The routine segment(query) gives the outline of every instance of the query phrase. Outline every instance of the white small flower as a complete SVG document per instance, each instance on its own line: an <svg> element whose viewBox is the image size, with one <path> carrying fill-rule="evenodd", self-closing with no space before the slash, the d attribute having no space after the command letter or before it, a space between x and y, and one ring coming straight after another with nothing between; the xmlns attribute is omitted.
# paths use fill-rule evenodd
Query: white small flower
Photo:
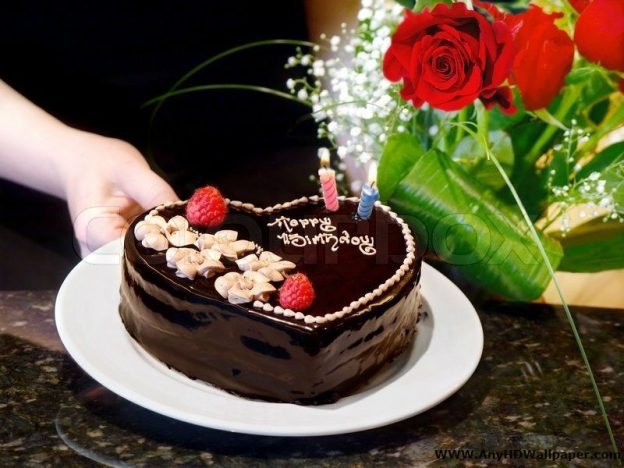
<svg viewBox="0 0 624 468"><path fill-rule="evenodd" d="M372 10L369 8L363 8L359 11L358 16L358 20L360 21L364 21L371 18L373 14Z"/></svg>
<svg viewBox="0 0 624 468"><path fill-rule="evenodd" d="M288 79L286 83L286 87L291 90L294 89L295 85L295 81L292 79Z"/></svg>
<svg viewBox="0 0 624 468"><path fill-rule="evenodd" d="M308 97L308 93L306 89L300 89L297 94L298 99L302 100L306 100Z"/></svg>

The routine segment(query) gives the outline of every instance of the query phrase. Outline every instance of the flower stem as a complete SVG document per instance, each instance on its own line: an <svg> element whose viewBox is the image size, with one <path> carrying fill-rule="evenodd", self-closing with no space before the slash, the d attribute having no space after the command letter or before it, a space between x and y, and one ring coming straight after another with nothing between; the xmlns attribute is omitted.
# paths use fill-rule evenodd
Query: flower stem
<svg viewBox="0 0 624 468"><path fill-rule="evenodd" d="M526 160L532 163L543 153L543 149L548 143L552 137L559 129L557 126L551 125L547 125L527 155ZM556 120L562 122L569 111L576 102L580 94L580 88L577 86L569 86L564 95L554 116Z"/></svg>
<svg viewBox="0 0 624 468"><path fill-rule="evenodd" d="M587 371L606 427L608 432L613 451L618 454L618 461L621 463L619 456L619 451L610 423L606 409L580 336L559 282L549 258L533 224L520 197L510 179L498 160L489 147L488 134L488 115L486 110L480 103L476 103L478 128L478 133L487 156L489 160L491 160L510 191L518 207L545 264L559 296L578 348ZM562 102L560 108L565 107Z"/></svg>
<svg viewBox="0 0 624 468"><path fill-rule="evenodd" d="M243 90L259 92L279 97L305 105L309 107L311 105L306 101L302 100L288 93L270 88L260 86L241 84L213 84L209 85L201 85L175 90L154 98L144 103L142 107L147 107L163 101L171 97L199 91L216 90L222 90L226 89L233 90Z"/></svg>
<svg viewBox="0 0 624 468"><path fill-rule="evenodd" d="M175 91L185 82L204 68L217 61L229 56L248 49L265 46L274 45L292 45L310 47L317 45L311 42L298 40L282 39L274 39L272 40L265 40L253 42L234 47L213 56L204 61L193 68L185 74L177 81L173 85L164 96L166 96ZM154 109L150 117L150 127L158 112L164 103L166 98L158 101L158 105ZM152 99L143 105L142 108L147 106L156 99Z"/></svg>
<svg viewBox="0 0 624 468"><path fill-rule="evenodd" d="M566 316L571 328L583 361L589 376L605 425L607 429L612 447L614 452L618 454L618 460L621 465L619 450L612 430L607 412L591 367L575 323L562 290L551 263L533 225L519 196L509 178L497 159L492 153L488 151L489 157L494 164L513 196L518 206L545 263L562 303Z"/></svg>

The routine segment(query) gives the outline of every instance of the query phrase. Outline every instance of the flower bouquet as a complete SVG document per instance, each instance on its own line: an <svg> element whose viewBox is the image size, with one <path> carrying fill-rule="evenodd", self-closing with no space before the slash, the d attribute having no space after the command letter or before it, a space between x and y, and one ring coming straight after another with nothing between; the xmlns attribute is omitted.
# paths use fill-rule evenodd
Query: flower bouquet
<svg viewBox="0 0 624 468"><path fill-rule="evenodd" d="M540 0L495 4L483 1L415 0L362 0L355 26L342 23L342 35L322 36L322 44L285 40L261 41L234 48L210 59L189 72L165 94L153 100L154 116L166 98L190 92L219 89L255 90L299 102L310 107L324 145L318 153L325 162L333 152L335 169L349 172L352 190L357 193L362 185L357 175L372 166L381 197L410 224L429 250L487 290L513 300L529 300L540 296L550 281L554 281L588 372L615 451L617 449L600 394L573 320L555 276L555 270L589 272L624 267L624 0ZM182 84L204 67L238 51L261 46L286 44L298 47L285 66L301 73L292 75L285 91L244 84L212 84L182 88Z"/></svg>
<svg viewBox="0 0 624 468"><path fill-rule="evenodd" d="M519 11L507 11L486 2L402 2L402 6L378 0L363 0L356 27L350 30L343 24L343 35L326 38L327 47L338 56L323 60L301 50L289 60L287 67L307 66L309 75L286 83L294 96L310 105L319 124L319 136L329 140L330 148L320 148L321 155L334 148L340 159L352 159L363 166L379 160L377 181L382 198L405 217L433 252L491 292L516 300L534 299L542 293L550 281L550 272L539 251L541 243L554 270L589 272L624 267L624 136L615 134L624 124L624 99L620 72L624 71L624 3L618 0L573 1L549 0L540 0ZM536 245L531 230L540 240Z"/></svg>

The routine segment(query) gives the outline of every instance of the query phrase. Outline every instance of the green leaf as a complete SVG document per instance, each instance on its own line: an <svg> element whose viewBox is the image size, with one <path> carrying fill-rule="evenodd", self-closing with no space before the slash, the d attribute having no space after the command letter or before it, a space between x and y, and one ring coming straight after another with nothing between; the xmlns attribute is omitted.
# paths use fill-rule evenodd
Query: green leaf
<svg viewBox="0 0 624 468"><path fill-rule="evenodd" d="M617 221L605 222L600 218L577 227L570 231L566 236L561 238L560 241L564 249L564 256L559 267L561 271L576 272L595 272L613 269L624 268L624 224Z"/></svg>
<svg viewBox="0 0 624 468"><path fill-rule="evenodd" d="M565 131L568 128L564 125L549 112L548 109L543 108L532 111L534 115L547 124L555 126Z"/></svg>
<svg viewBox="0 0 624 468"><path fill-rule="evenodd" d="M462 165L470 175L483 184L495 190L501 189L505 184L495 167L489 161L482 146L471 136L466 136L457 145L452 155L452 159ZM511 172L514 161L514 156L512 144L510 137L503 131L497 130L488 133L489 146L507 172Z"/></svg>
<svg viewBox="0 0 624 468"><path fill-rule="evenodd" d="M587 105L595 103L608 95L614 91L613 85L606 74L604 70L599 67L595 67L589 75L587 79L583 84L580 100L582 105Z"/></svg>
<svg viewBox="0 0 624 468"><path fill-rule="evenodd" d="M416 161L425 151L421 143L413 137L409 137L406 135L397 136L389 140L384 149L384 154L392 154L392 167L387 167L385 171L378 171L377 178L377 185L382 199L388 199L396 189L397 185L407 174L411 169Z"/></svg>
<svg viewBox="0 0 624 468"><path fill-rule="evenodd" d="M418 12L422 11L426 8L433 9L437 4L444 3L449 5L453 3L453 0L416 0L414 8L413 6L414 11Z"/></svg>
<svg viewBox="0 0 624 468"><path fill-rule="evenodd" d="M568 74L565 79L565 84L581 84L587 82L595 72L594 67L590 66L586 66L584 67L577 67L571 70Z"/></svg>
<svg viewBox="0 0 624 468"><path fill-rule="evenodd" d="M517 111L511 115L506 114L501 111L498 106L493 107L489 112L489 130L506 130L519 123L525 121L532 119L532 117L527 114L519 91L517 87L514 87L512 91L513 93L513 101L517 108Z"/></svg>
<svg viewBox="0 0 624 468"><path fill-rule="evenodd" d="M406 7L406 8L413 9L416 2L416 0L396 0L396 2Z"/></svg>
<svg viewBox="0 0 624 468"><path fill-rule="evenodd" d="M582 179L588 177L593 172L601 172L610 165L615 164L621 161L624 161L624 141L612 144L598 153L586 164L582 168L576 175L576 179Z"/></svg>
<svg viewBox="0 0 624 468"><path fill-rule="evenodd" d="M516 208L505 203L492 191L469 175L465 170L446 155L434 149L426 152L408 135L397 135L391 139L381 159L378 174L382 196L417 232L426 234L428 248L449 263L454 265L467 276L490 291L515 300L530 300L539 296L550 281L549 273L542 260L540 254ZM554 266L558 265L562 255L562 249L558 242L540 233L540 238ZM409 172L405 172L408 160L412 162Z"/></svg>

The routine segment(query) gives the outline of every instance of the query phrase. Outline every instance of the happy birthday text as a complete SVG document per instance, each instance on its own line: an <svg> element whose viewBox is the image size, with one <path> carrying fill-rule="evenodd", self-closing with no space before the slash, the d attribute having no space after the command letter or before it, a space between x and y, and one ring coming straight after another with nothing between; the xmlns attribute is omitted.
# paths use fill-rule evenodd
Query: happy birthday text
<svg viewBox="0 0 624 468"><path fill-rule="evenodd" d="M299 219L282 216L277 218L267 226L278 226L283 232L276 236L286 245L292 245L296 247L304 247L308 245L330 245L331 251L335 252L343 245L350 245L357 246L362 254L367 255L376 255L376 250L374 243L374 236L362 235L355 236L350 234L345 230L340 233L337 232L337 227L332 224L330 218L313 218ZM308 227L318 228L321 232L314 235L310 235L294 232L297 228L304 229Z"/></svg>

